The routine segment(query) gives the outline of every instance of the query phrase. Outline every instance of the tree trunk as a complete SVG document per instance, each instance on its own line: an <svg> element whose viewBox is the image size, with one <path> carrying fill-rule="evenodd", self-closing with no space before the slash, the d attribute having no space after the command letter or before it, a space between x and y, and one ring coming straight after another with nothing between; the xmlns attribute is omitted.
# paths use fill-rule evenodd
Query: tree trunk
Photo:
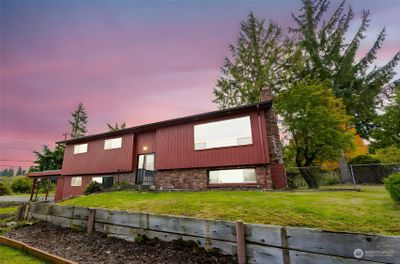
<svg viewBox="0 0 400 264"><path fill-rule="evenodd" d="M319 187L316 178L313 176L312 171L310 166L311 162L307 162L304 164L301 163L299 159L296 159L296 164L299 168L299 171L303 178L307 184L309 189L314 189Z"/></svg>

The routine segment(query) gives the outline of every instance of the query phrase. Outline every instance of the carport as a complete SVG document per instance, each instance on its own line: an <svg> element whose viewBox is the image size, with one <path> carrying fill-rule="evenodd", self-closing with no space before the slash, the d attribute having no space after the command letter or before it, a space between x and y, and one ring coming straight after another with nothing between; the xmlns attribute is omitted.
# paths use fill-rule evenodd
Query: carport
<svg viewBox="0 0 400 264"><path fill-rule="evenodd" d="M26 176L33 179L32 189L31 190L30 201L33 201L33 199L37 199L38 194L39 190L39 185L41 181L45 180L47 181L45 197L45 201L47 201L52 176L53 177L57 177L61 175L61 170L47 170L49 171L34 172L30 172L26 174Z"/></svg>

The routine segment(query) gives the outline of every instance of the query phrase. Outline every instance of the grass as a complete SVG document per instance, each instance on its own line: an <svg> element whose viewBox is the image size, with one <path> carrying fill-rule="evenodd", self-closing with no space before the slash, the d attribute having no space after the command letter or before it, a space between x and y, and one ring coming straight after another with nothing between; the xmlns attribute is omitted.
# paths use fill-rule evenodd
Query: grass
<svg viewBox="0 0 400 264"><path fill-rule="evenodd" d="M0 208L0 215L5 214L11 214L16 212L18 207L14 206L12 207L10 207Z"/></svg>
<svg viewBox="0 0 400 264"><path fill-rule="evenodd" d="M330 192L272 192L250 191L217 191L195 192L164 192L160 193L144 192L131 192L127 191L103 193L80 197L62 202L59 205L69 205L155 213L234 221L239 220L249 223L255 223L320 228L325 230L370 233L393 235L400 235L400 206L395 204L390 198L383 186L370 186L361 188L361 192L340 191Z"/></svg>
<svg viewBox="0 0 400 264"><path fill-rule="evenodd" d="M5 264L20 264L24 263L35 264L40 264L47 263L26 254L16 249L1 245L0 246L0 263Z"/></svg>

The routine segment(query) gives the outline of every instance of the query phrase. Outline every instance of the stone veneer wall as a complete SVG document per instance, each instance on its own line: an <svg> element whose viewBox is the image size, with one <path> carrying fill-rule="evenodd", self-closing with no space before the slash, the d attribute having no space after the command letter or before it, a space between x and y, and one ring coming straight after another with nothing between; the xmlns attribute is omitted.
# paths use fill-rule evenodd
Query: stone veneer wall
<svg viewBox="0 0 400 264"><path fill-rule="evenodd" d="M156 175L155 180L156 189L160 189L167 190L171 189L194 190L203 190L208 188L217 187L227 187L225 188L234 187L240 187L247 188L245 187L272 189L272 185L271 170L269 166L259 166L255 168L256 170L256 177L257 183L253 184L208 184L208 173L207 169L185 169L167 170L157 171ZM222 169L235 169L233 168L219 168Z"/></svg>

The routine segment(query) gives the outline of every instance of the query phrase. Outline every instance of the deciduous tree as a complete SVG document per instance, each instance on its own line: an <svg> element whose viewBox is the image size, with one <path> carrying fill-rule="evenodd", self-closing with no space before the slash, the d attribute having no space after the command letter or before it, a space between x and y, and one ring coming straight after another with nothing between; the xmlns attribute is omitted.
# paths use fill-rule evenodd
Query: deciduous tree
<svg viewBox="0 0 400 264"><path fill-rule="evenodd" d="M342 150L347 150L352 148L353 144L353 136L348 126L350 118L346 113L342 100L334 96L332 90L318 81L306 79L298 83L294 84L286 90L281 92L276 99L276 108L278 113L283 117L285 126L292 137L292 147L295 152L295 162L301 173L309 188L317 188L319 184L309 168L317 161L334 160L340 157Z"/></svg>

